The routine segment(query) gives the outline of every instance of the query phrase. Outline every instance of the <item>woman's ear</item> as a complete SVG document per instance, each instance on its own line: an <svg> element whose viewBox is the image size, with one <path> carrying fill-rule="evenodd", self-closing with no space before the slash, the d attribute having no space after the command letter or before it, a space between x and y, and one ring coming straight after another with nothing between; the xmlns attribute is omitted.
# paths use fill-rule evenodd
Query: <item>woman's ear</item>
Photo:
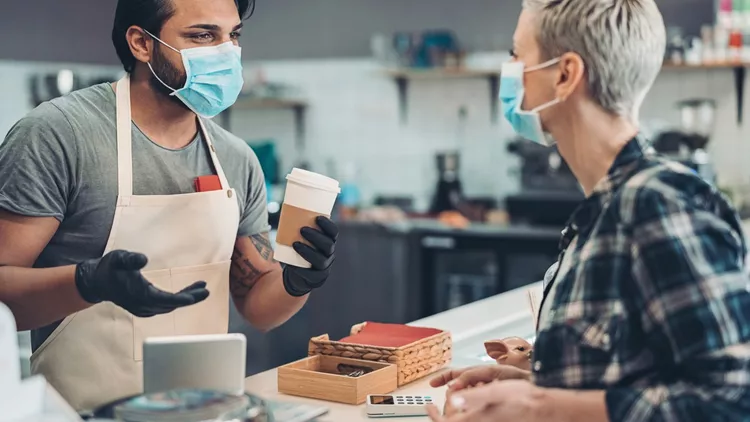
<svg viewBox="0 0 750 422"><path fill-rule="evenodd" d="M510 350L508 346L504 341L500 340L492 340L484 343L487 354L498 363L501 363L507 359Z"/></svg>
<svg viewBox="0 0 750 422"><path fill-rule="evenodd" d="M560 56L560 62L558 63L559 75L555 88L557 98L563 101L573 94L574 91L580 87L585 78L586 67L583 59L576 53L569 52Z"/></svg>

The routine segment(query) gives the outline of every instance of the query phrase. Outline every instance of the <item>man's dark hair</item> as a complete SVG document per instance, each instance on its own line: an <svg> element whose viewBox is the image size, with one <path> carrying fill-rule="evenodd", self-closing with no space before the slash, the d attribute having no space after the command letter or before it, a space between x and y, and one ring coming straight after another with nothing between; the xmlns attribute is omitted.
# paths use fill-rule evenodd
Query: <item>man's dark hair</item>
<svg viewBox="0 0 750 422"><path fill-rule="evenodd" d="M117 54L126 72L132 73L136 63L136 59L132 54L126 38L127 30L132 26L138 26L150 32L158 37L165 22L175 14L174 0L118 0L112 33L112 40ZM251 16L255 8L255 0L235 0L239 15L243 20Z"/></svg>

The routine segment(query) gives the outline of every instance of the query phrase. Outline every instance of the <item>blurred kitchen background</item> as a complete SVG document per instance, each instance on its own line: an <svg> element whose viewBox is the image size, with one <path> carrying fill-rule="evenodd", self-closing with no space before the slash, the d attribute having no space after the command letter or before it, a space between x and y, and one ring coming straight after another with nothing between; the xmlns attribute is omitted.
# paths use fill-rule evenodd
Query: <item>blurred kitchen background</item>
<svg viewBox="0 0 750 422"><path fill-rule="evenodd" d="M507 59L522 0L258 0L256 13L246 24L242 38L246 80L245 91L236 105L216 119L256 151L264 168L269 189L269 220L277 224L285 175L296 165L340 179L344 188L334 215L342 230L334 272L326 287L314 293L307 306L286 325L265 335L253 331L233 315L230 329L249 336L248 373L252 373L305 356L309 337L325 333L342 338L353 324L365 321L408 322L540 280L556 258L560 230L582 196L573 177L554 149L545 149L516 138L499 112L497 97L500 65ZM750 187L750 114L744 105L745 63L750 63L750 0L657 0L670 31L664 69L645 101L640 119L654 149L689 164L727 193L744 214ZM41 102L99 82L116 80L122 72L110 40L115 0L3 2L0 23L0 140L16 121Z"/></svg>

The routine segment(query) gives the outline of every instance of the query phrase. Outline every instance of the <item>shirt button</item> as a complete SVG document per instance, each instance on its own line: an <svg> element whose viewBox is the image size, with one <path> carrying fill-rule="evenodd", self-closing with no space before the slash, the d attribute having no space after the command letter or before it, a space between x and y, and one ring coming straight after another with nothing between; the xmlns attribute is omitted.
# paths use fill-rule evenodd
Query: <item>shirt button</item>
<svg viewBox="0 0 750 422"><path fill-rule="evenodd" d="M541 361L536 361L534 364L534 370L535 372L539 372L542 368L542 364Z"/></svg>

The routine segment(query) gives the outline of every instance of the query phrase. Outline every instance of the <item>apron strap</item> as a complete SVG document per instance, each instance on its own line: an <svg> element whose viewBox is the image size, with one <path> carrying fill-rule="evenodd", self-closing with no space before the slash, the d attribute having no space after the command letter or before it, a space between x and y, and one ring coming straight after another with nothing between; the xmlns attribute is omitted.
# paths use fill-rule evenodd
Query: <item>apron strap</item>
<svg viewBox="0 0 750 422"><path fill-rule="evenodd" d="M128 73L116 84L116 115L118 159L118 196L119 198L132 196L133 177L132 170L132 125L130 95L130 79Z"/></svg>
<svg viewBox="0 0 750 422"><path fill-rule="evenodd" d="M202 137L208 148L209 153L214 167L220 180L222 190L226 190L230 189L229 184L222 167L220 163L213 144L212 140L208 131L202 119L198 116L198 121L201 128L202 133Z"/></svg>
<svg viewBox="0 0 750 422"><path fill-rule="evenodd" d="M132 133L132 123L130 93L130 79L128 73L116 84L116 104L118 163L118 198L133 196ZM214 167L220 180L222 190L230 189L228 181L220 163L210 136L203 121L197 117L202 133L202 138L206 144Z"/></svg>

